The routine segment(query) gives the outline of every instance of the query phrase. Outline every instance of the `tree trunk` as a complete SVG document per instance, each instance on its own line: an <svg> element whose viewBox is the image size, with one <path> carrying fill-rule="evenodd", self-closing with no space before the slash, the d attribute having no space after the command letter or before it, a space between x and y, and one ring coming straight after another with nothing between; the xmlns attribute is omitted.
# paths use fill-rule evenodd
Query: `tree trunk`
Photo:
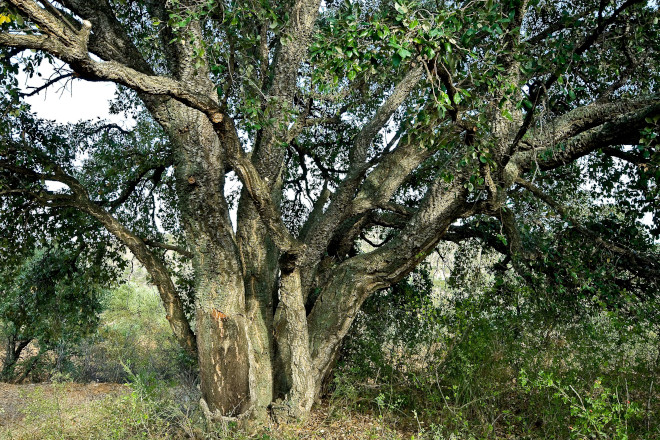
<svg viewBox="0 0 660 440"><path fill-rule="evenodd" d="M19 339L14 335L9 335L7 341L5 357L2 370L0 373L0 380L5 381L9 381L14 378L15 368L22 352L25 348L30 343L31 339L23 340Z"/></svg>
<svg viewBox="0 0 660 440"><path fill-rule="evenodd" d="M266 409L274 399L273 313L277 299L278 251L268 236L253 204L244 189L238 209L238 223L237 238L244 267L244 279L246 303L246 315L248 319L248 333L250 344L250 387L254 408L259 410L252 415L259 419L266 416Z"/></svg>
<svg viewBox="0 0 660 440"><path fill-rule="evenodd" d="M279 375L282 379L281 389L285 390L285 397L283 402L278 402L273 408L273 413L276 419L285 418L303 418L311 409L315 396L315 385L318 378L313 370L309 347L309 340L306 315L301 284L300 269L283 267L281 271L280 292L280 299L274 318L274 331L277 349L278 365L282 370Z"/></svg>

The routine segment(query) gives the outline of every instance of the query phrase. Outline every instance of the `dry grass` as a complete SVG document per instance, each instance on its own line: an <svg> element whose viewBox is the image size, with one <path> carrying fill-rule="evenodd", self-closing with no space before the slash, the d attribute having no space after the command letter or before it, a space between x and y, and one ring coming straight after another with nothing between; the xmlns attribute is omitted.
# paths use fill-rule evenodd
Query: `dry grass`
<svg viewBox="0 0 660 440"><path fill-rule="evenodd" d="M45 438L53 431L63 433L80 431L78 424L91 422L88 416L97 408L123 394L131 393L127 386L117 384L97 383L88 385L71 383L61 384L34 384L16 385L0 383L0 438L15 439L38 439Z"/></svg>
<svg viewBox="0 0 660 440"><path fill-rule="evenodd" d="M154 411L158 405L178 406L176 401L155 404L143 400L130 386L107 383L81 384L74 383L13 385L0 383L0 440L93 439L139 439L188 438L200 440L205 439L256 439L289 440L297 439L314 440L409 439L416 432L410 427L406 427L393 417L367 413L350 412L326 403L315 409L305 423L255 427L258 433L248 434L244 431L225 425L208 426L195 411L185 413L180 411L174 416L164 408L160 408L160 413Z"/></svg>

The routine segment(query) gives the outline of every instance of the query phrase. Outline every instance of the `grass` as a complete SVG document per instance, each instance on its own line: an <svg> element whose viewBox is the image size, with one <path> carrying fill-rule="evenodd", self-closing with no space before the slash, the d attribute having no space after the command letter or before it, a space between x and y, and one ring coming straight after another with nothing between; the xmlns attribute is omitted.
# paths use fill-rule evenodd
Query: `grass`
<svg viewBox="0 0 660 440"><path fill-rule="evenodd" d="M191 373L185 367L186 359L172 335L169 325L165 319L162 305L156 291L140 283L130 282L115 289L105 300L104 311L101 317L101 325L96 336L82 343L75 361L76 365L73 369L78 381L124 382L128 380L125 365L146 375L165 380L182 380L181 374Z"/></svg>

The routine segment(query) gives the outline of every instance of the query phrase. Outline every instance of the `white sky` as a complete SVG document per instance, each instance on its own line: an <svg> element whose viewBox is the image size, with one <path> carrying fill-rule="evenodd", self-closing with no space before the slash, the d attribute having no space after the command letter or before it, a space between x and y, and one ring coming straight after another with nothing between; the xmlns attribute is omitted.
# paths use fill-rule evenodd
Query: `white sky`
<svg viewBox="0 0 660 440"><path fill-rule="evenodd" d="M42 118L56 121L60 123L73 123L82 120L92 120L98 118L107 119L125 127L127 120L121 115L110 115L109 110L109 101L114 98L116 87L113 83L105 82L92 82L76 79L67 81L63 80L50 86L38 94L24 99L31 105L33 110ZM54 71L48 63L43 63L40 69L42 77L35 76L29 80L22 73L19 77L19 84L26 92L28 86L37 87L45 83Z"/></svg>

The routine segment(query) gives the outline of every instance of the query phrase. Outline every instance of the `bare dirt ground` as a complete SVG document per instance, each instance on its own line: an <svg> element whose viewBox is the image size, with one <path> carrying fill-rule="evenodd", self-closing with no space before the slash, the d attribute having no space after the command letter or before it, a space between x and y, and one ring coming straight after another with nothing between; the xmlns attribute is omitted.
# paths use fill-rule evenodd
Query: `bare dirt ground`
<svg viewBox="0 0 660 440"><path fill-rule="evenodd" d="M392 420L384 421L373 414L362 414L355 412L341 411L340 413L324 404L314 410L305 424L301 426L279 426L278 431L284 434L284 438L292 438L304 440L352 440L381 439L385 440L396 439L410 439L415 432L413 427L394 424Z"/></svg>

